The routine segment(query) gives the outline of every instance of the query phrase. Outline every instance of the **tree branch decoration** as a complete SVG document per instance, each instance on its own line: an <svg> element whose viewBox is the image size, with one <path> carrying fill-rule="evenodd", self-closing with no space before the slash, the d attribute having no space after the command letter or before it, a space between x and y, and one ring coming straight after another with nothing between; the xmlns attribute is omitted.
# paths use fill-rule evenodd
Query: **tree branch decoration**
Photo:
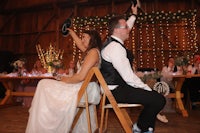
<svg viewBox="0 0 200 133"><path fill-rule="evenodd" d="M53 73L54 71L54 69L60 68L62 66L62 62L63 58L64 50L61 51L60 49L56 49L55 46L54 48L50 42L49 48L45 51L41 48L40 44L36 45L36 49L37 49L38 56L44 68L48 70L47 71L50 73Z"/></svg>

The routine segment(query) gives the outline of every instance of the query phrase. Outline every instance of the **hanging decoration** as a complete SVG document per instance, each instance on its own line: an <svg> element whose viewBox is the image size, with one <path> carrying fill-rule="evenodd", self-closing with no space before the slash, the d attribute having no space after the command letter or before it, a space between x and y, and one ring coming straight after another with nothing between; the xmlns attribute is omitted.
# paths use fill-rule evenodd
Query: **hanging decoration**
<svg viewBox="0 0 200 133"><path fill-rule="evenodd" d="M38 54L38 56L41 62L43 67L46 69L47 69L48 73L52 73L56 70L55 69L62 67L62 62L63 58L64 50L56 49L55 46L54 48L50 42L49 48L45 51L46 50L42 49L40 44L36 45L36 49Z"/></svg>
<svg viewBox="0 0 200 133"><path fill-rule="evenodd" d="M164 65L165 61L168 57L173 56L177 57L181 53L187 53L188 57L197 52L198 47L197 46L196 20L197 10L193 10L183 11L179 10L176 12L170 12L172 11L167 12L161 11L146 13L142 12L138 14L135 24L134 30L131 31L132 38L126 42L126 46L129 46L135 55L137 64L140 67L150 67L154 68L158 65ZM72 20L73 26L80 34L86 29L93 29L98 30L104 40L108 34L108 21L116 14L109 14L102 17L97 16L85 17L76 17ZM76 50L75 43L73 46L73 58L78 55L79 60L81 57L81 52ZM124 14L125 17L132 14ZM182 33L182 35L179 34Z"/></svg>

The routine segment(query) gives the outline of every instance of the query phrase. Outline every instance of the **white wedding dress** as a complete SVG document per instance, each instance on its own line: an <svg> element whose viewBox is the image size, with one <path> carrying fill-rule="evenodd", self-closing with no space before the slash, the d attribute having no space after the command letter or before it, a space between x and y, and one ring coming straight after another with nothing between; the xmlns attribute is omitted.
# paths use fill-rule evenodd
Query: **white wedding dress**
<svg viewBox="0 0 200 133"><path fill-rule="evenodd" d="M82 81L81 83L73 84L67 84L61 81L57 81L52 79L44 79L40 81L39 81L32 103L31 107L29 111L29 118L26 130L26 133L67 133L70 131L73 120L77 111L77 98L78 92L82 84ZM88 95L88 99L90 103L97 104L100 102L100 89L97 83L96 82L92 82L88 85L87 89ZM73 133L87 133L88 131L87 121L85 111L85 109L75 127L73 130ZM96 128L94 114L94 109L91 105L90 108L91 125L93 133ZM84 98L82 98L81 101L84 101Z"/></svg>
<svg viewBox="0 0 200 133"><path fill-rule="evenodd" d="M63 82L50 79L43 79L38 83L37 90L34 96L31 107L29 111L30 114L27 127L26 129L26 133L67 133L69 132L77 110L77 95L82 83L74 84L67 84ZM93 103L94 104L98 104L100 100L100 91L99 87L95 82L91 82L88 87L87 89L89 102ZM78 133L86 133L88 132L87 125L87 120L84 112L78 122L73 132ZM93 110L92 106L90 106L92 128L93 132L96 127L95 123L95 119L93 117ZM83 98L82 101L84 100Z"/></svg>

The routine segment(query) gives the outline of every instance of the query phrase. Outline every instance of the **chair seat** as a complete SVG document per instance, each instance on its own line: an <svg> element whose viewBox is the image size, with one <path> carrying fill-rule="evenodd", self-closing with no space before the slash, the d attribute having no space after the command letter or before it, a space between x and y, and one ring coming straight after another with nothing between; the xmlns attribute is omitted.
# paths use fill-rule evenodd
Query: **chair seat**
<svg viewBox="0 0 200 133"><path fill-rule="evenodd" d="M107 130L108 120L109 110L114 108L113 107L111 104L102 104L102 109L100 127L100 133L108 131ZM131 119L126 110L127 108L142 107L142 105L140 104L135 104L121 103L117 103L117 106L123 114L130 129L131 128L132 128L133 123ZM105 97L104 96L104 100L101 101L105 101ZM105 117L104 114L104 110L105 112ZM103 128L104 126L104 130Z"/></svg>
<svg viewBox="0 0 200 133"><path fill-rule="evenodd" d="M138 107L143 105L139 104L133 104L123 103L119 103L117 104L119 108L123 108L132 107ZM112 105L111 104L107 104L103 107L106 108L112 108Z"/></svg>
<svg viewBox="0 0 200 133"><path fill-rule="evenodd" d="M80 108L85 108L87 106L86 103L83 103L81 102L76 106ZM88 103L88 107L89 106L92 104Z"/></svg>

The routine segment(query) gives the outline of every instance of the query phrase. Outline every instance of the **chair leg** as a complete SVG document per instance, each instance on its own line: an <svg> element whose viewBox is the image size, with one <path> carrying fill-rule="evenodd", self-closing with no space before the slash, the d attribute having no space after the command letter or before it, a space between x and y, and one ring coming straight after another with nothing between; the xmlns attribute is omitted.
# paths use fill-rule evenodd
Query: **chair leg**
<svg viewBox="0 0 200 133"><path fill-rule="evenodd" d="M101 117L100 126L99 133L103 133L107 131L108 117L109 111L108 107L107 109L103 108L101 109L103 109L101 113Z"/></svg>
<svg viewBox="0 0 200 133"><path fill-rule="evenodd" d="M69 132L72 132L80 117L80 116L82 113L84 109L85 108L79 108L79 109L76 115L72 124L71 131ZM91 113L87 111L87 110L86 108L86 113L88 125L88 132L92 133L90 132L92 132L91 128L90 117L89 113ZM99 128L98 123L98 119L97 114L96 105L93 106L94 111L94 115L96 127L98 129Z"/></svg>
<svg viewBox="0 0 200 133"><path fill-rule="evenodd" d="M83 108L79 108L77 113L75 117L71 127L71 132L73 130L75 126L78 121L79 118L83 111Z"/></svg>
<svg viewBox="0 0 200 133"><path fill-rule="evenodd" d="M128 114L126 109L125 108L121 108L121 110L125 117L128 122L129 126L132 128L133 123L129 115ZM106 109L105 120L105 126L104 131L107 131L108 125L108 118L109 112L109 108Z"/></svg>
<svg viewBox="0 0 200 133"><path fill-rule="evenodd" d="M96 126L97 130L99 127L98 121L97 112L96 105L94 105L94 115Z"/></svg>
<svg viewBox="0 0 200 133"><path fill-rule="evenodd" d="M105 127L104 131L107 131L108 121L109 109L109 108L106 109L105 122Z"/></svg>
<svg viewBox="0 0 200 133"><path fill-rule="evenodd" d="M104 94L100 103L101 114L100 125L99 133L103 133L104 119L105 111L104 104L105 106L106 95Z"/></svg>
<svg viewBox="0 0 200 133"><path fill-rule="evenodd" d="M133 123L130 117L127 112L127 109L125 108L121 108L121 110L125 117L128 122L129 126L132 127L133 125Z"/></svg>
<svg viewBox="0 0 200 133"><path fill-rule="evenodd" d="M101 110L103 111L101 111L101 115L100 126L99 133L103 133L103 128L104 120L104 116L105 110L103 106Z"/></svg>
<svg viewBox="0 0 200 133"><path fill-rule="evenodd" d="M87 105L86 109L86 113L88 126L88 133L92 133L91 126L91 122L90 124L91 121L90 116L89 107Z"/></svg>

